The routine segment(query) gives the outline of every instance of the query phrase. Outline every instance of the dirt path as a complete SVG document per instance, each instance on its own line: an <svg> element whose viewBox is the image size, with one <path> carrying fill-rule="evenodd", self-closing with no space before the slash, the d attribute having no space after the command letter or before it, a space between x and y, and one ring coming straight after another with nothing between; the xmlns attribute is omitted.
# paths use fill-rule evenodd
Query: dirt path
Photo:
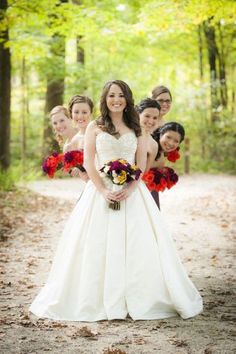
<svg viewBox="0 0 236 354"><path fill-rule="evenodd" d="M176 241L181 258L190 276L202 294L204 301L204 312L195 318L184 321L178 317L165 320L147 321L104 321L96 323L58 322L38 319L28 312L28 307L46 279L54 252L64 224L83 187L81 183L73 179L49 181L45 180L32 183L28 186L32 191L22 190L1 195L0 209L1 241L1 289L0 352L6 354L46 353L75 354L97 354L101 353L128 354L160 353L187 354L235 353L234 333L235 307L233 307L235 271L233 265L235 232L236 186L236 177L228 176L214 176L199 175L183 177L175 188L161 195L162 212Z"/></svg>

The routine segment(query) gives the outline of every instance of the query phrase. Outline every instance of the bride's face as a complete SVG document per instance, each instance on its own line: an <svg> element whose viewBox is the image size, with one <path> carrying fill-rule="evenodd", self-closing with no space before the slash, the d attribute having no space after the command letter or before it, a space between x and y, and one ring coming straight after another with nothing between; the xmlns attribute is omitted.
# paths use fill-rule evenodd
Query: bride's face
<svg viewBox="0 0 236 354"><path fill-rule="evenodd" d="M124 112L123 111L126 106L126 100L123 93L121 89L118 85L114 84L112 84L110 88L106 97L106 102L109 112L114 113Z"/></svg>

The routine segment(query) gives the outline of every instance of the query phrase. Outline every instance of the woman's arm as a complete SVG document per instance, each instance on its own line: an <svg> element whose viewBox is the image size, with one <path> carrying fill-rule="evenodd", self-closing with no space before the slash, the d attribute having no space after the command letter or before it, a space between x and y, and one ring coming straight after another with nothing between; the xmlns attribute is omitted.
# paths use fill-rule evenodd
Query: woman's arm
<svg viewBox="0 0 236 354"><path fill-rule="evenodd" d="M158 160L154 160L151 164L150 168L156 168L161 169L165 167L166 160L164 156L162 154L159 159L158 157Z"/></svg>
<svg viewBox="0 0 236 354"><path fill-rule="evenodd" d="M136 163L139 168L144 172L146 167L147 161L147 142L146 137L142 136L138 137L138 142L136 154Z"/></svg>
<svg viewBox="0 0 236 354"><path fill-rule="evenodd" d="M96 141L96 136L98 132L98 128L95 121L94 123L94 121L90 123L89 124L86 130L84 144L84 166L86 170L89 177L96 187L99 192L103 194L104 198L109 202L116 200L116 198L117 192L113 192L106 188L95 166Z"/></svg>
<svg viewBox="0 0 236 354"><path fill-rule="evenodd" d="M145 171L147 171L151 168L152 168L155 162L155 157L157 156L158 150L158 145L154 140L153 138L150 144L151 146L151 147L149 152L147 156L147 162Z"/></svg>
<svg viewBox="0 0 236 354"><path fill-rule="evenodd" d="M75 141L71 140L71 142L69 143L64 144L63 149L64 154L66 152L67 152L75 150L77 150L77 145Z"/></svg>
<svg viewBox="0 0 236 354"><path fill-rule="evenodd" d="M89 177L95 185L98 190L102 193L105 188L105 187L100 176L99 175L98 171L96 170L95 163L96 141L96 131L97 127L95 122L91 122L88 126L86 130L84 141L84 166L86 170Z"/></svg>

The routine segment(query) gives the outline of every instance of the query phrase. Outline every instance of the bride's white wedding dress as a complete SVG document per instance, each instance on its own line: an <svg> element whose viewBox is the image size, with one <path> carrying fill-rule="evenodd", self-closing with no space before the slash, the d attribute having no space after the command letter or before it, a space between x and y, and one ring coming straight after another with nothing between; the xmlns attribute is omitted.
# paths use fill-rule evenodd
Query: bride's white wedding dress
<svg viewBox="0 0 236 354"><path fill-rule="evenodd" d="M95 321L107 319L125 319L128 313L134 320L145 319L158 319L170 317L178 314L185 319L196 315L202 311L202 299L196 288L188 277L177 254L174 242L163 224L159 211L148 189L142 181L133 193L126 201L122 201L120 210L109 209L108 204L93 183L89 180L79 201L75 207L67 223L60 241L46 285L42 289L30 307L30 311L38 316L59 320L84 321ZM123 158L134 164L137 145L137 137L131 132L123 135L118 139L103 131L96 137L96 157L98 168L102 167L104 163L112 159ZM110 185L111 181L105 180Z"/></svg>

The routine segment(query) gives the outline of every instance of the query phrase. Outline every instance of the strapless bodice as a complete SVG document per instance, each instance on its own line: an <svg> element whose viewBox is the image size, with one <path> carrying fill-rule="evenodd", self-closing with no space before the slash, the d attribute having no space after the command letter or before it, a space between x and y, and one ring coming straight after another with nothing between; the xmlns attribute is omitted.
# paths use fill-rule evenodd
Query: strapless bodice
<svg viewBox="0 0 236 354"><path fill-rule="evenodd" d="M121 135L119 139L116 138L110 134L106 132L102 132L97 135L96 140L96 157L97 167L100 168L107 162L111 160L121 158L126 159L129 163L133 164L135 161L135 155L137 147L137 138L134 132L129 132Z"/></svg>

